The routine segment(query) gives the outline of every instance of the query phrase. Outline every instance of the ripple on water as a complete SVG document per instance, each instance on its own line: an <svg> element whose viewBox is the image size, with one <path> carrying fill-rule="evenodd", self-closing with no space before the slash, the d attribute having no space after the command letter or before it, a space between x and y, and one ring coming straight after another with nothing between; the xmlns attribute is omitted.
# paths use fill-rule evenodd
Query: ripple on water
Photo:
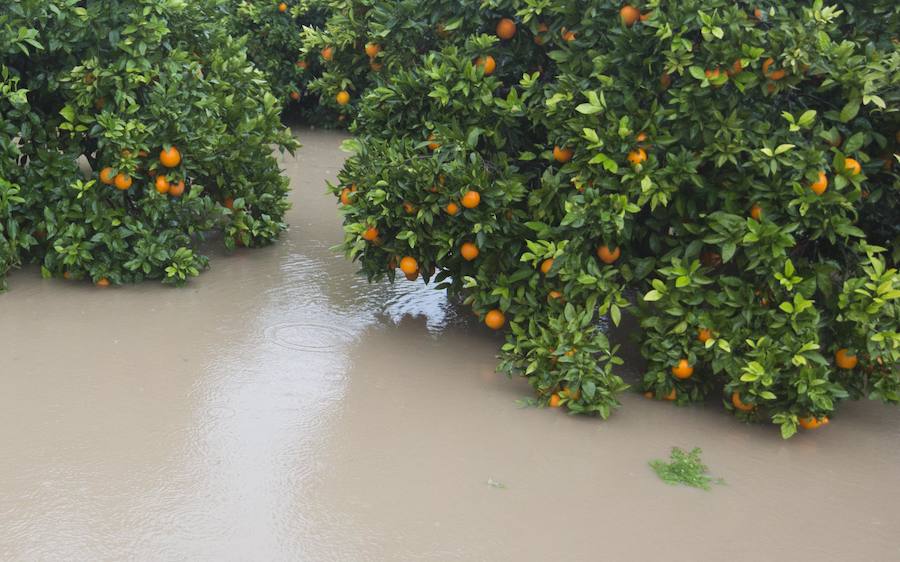
<svg viewBox="0 0 900 562"><path fill-rule="evenodd" d="M286 349L302 351L321 352L332 351L342 348L355 339L352 333L331 325L312 323L297 322L277 324L266 328L264 332L266 340Z"/></svg>

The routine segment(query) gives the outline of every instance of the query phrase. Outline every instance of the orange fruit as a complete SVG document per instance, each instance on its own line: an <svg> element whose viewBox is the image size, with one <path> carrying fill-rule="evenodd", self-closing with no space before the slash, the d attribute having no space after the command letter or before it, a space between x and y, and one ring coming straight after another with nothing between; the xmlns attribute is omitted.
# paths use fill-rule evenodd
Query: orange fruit
<svg viewBox="0 0 900 562"><path fill-rule="evenodd" d="M565 395L571 400L577 401L581 398L581 393L580 389L572 391L572 389L567 387L564 391Z"/></svg>
<svg viewBox="0 0 900 562"><path fill-rule="evenodd" d="M498 23L495 30L497 37L503 40L508 40L515 36L517 29L515 22L508 18L503 18Z"/></svg>
<svg viewBox="0 0 900 562"><path fill-rule="evenodd" d="M554 393L550 398L549 402L549 406L553 408L558 407L560 406L561 402L561 397L559 393Z"/></svg>
<svg viewBox="0 0 900 562"><path fill-rule="evenodd" d="M472 209L477 207L480 203L481 198L479 192L472 190L470 190L465 193L461 199L462 206L468 209Z"/></svg>
<svg viewBox="0 0 900 562"><path fill-rule="evenodd" d="M823 416L820 418L810 416L808 417L803 417L798 419L800 426L804 428L809 430L816 429L820 427L829 423L828 416Z"/></svg>
<svg viewBox="0 0 900 562"><path fill-rule="evenodd" d="M560 291L556 290L551 290L548 295L551 300L555 300L560 299L564 296L563 295Z"/></svg>
<svg viewBox="0 0 900 562"><path fill-rule="evenodd" d="M842 369L850 370L856 367L858 360L857 356L849 354L849 350L845 348L840 348L835 354L835 361L838 367Z"/></svg>
<svg viewBox="0 0 900 562"><path fill-rule="evenodd" d="M682 380L690 378L692 375L694 370L692 366L688 363L687 359L681 359L675 367L674 365L671 369L672 374L677 378Z"/></svg>
<svg viewBox="0 0 900 562"><path fill-rule="evenodd" d="M113 185L115 176L111 167L104 167L100 172L99 177L100 181L105 184L109 185Z"/></svg>
<svg viewBox="0 0 900 562"><path fill-rule="evenodd" d="M408 202L404 202L403 206L404 212L408 214L412 214L416 212L416 208L412 203Z"/></svg>
<svg viewBox="0 0 900 562"><path fill-rule="evenodd" d="M861 171L861 167L860 163L856 160L852 158L845 158L844 163L844 168L848 175L853 176L858 175Z"/></svg>
<svg viewBox="0 0 900 562"><path fill-rule="evenodd" d="M448 214L452 215L456 215L459 211L459 207L456 203L452 202L451 202L446 205L445 210Z"/></svg>
<svg viewBox="0 0 900 562"><path fill-rule="evenodd" d="M345 187L341 192L340 197L340 201L343 205L347 205L351 204L352 200L351 198L353 193L355 192L355 187L351 187L347 188Z"/></svg>
<svg viewBox="0 0 900 562"><path fill-rule="evenodd" d="M786 71L782 69L781 69L774 71L770 74L768 76L769 80L776 81L780 80L786 76Z"/></svg>
<svg viewBox="0 0 900 562"><path fill-rule="evenodd" d="M226 197L223 201L223 205L227 208L231 210L233 210L234 204L233 198L229 196L230 197Z"/></svg>
<svg viewBox="0 0 900 562"><path fill-rule="evenodd" d="M640 132L636 137L636 141L639 142L644 142L646 141L648 137L646 133L644 132Z"/></svg>
<svg viewBox="0 0 900 562"><path fill-rule="evenodd" d="M400 268L402 272L408 275L413 274L417 274L419 270L418 264L415 258L408 256L404 256L400 261Z"/></svg>
<svg viewBox="0 0 900 562"><path fill-rule="evenodd" d="M123 191L128 189L132 186L133 181L130 175L120 172L115 176L114 180L114 184L116 188Z"/></svg>
<svg viewBox="0 0 900 562"><path fill-rule="evenodd" d="M667 395L662 399L669 401L673 401L677 398L677 394L675 389L673 388L668 395Z"/></svg>
<svg viewBox="0 0 900 562"><path fill-rule="evenodd" d="M611 264L618 260L621 254L621 249L618 247L611 251L607 245L600 245L596 251L598 258L606 264Z"/></svg>
<svg viewBox="0 0 900 562"><path fill-rule="evenodd" d="M733 64L731 68L728 72L732 76L739 74L743 71L743 65L741 59L737 59Z"/></svg>
<svg viewBox="0 0 900 562"><path fill-rule="evenodd" d="M576 38L576 33L572 31L562 28L561 30L561 34L564 41L569 42L574 41Z"/></svg>
<svg viewBox="0 0 900 562"><path fill-rule="evenodd" d="M494 71L496 67L496 62L492 56L489 55L484 58L480 57L476 58L474 64L477 66L482 66L484 70L484 75L491 75Z"/></svg>
<svg viewBox="0 0 900 562"><path fill-rule="evenodd" d="M744 412L748 412L754 409L754 405L745 403L741 400L739 392L733 392L731 399L733 406L737 409Z"/></svg>
<svg viewBox="0 0 900 562"><path fill-rule="evenodd" d="M292 91L290 94L291 99L295 101L299 101L301 97L300 93L297 91Z"/></svg>
<svg viewBox="0 0 900 562"><path fill-rule="evenodd" d="M652 15L653 12L652 11L650 12L642 13L640 16L640 21L645 21L649 19Z"/></svg>
<svg viewBox="0 0 900 562"><path fill-rule="evenodd" d="M441 146L440 143L434 142L435 140L435 134L431 133L428 138L429 141L428 148L433 151L438 149Z"/></svg>
<svg viewBox="0 0 900 562"><path fill-rule="evenodd" d="M543 261L540 265L540 272L546 275L552 268L554 263L554 259L550 258Z"/></svg>
<svg viewBox="0 0 900 562"><path fill-rule="evenodd" d="M753 12L753 17L758 20L762 20L762 12L759 8L755 8Z"/></svg>
<svg viewBox="0 0 900 562"><path fill-rule="evenodd" d="M334 51L332 47L329 46L324 48L321 51L321 57L326 61L330 61L333 59Z"/></svg>
<svg viewBox="0 0 900 562"><path fill-rule="evenodd" d="M169 194L173 197L180 197L184 193L185 187L185 182L182 180L174 184L170 184Z"/></svg>
<svg viewBox="0 0 900 562"><path fill-rule="evenodd" d="M773 58L769 57L763 62L762 67L762 73L766 76L770 75L769 74L769 69L771 65L775 62Z"/></svg>
<svg viewBox="0 0 900 562"><path fill-rule="evenodd" d="M336 102L340 105L343 106L348 104L350 100L350 95L346 90L341 90L335 97Z"/></svg>
<svg viewBox="0 0 900 562"><path fill-rule="evenodd" d="M378 229L374 227L368 227L362 234L362 238L367 241L374 241L378 236Z"/></svg>
<svg viewBox="0 0 900 562"><path fill-rule="evenodd" d="M406 279L410 281L415 281L418 277L418 271L417 271L413 273L409 273L405 274Z"/></svg>
<svg viewBox="0 0 900 562"><path fill-rule="evenodd" d="M660 85L664 90L669 88L671 84L671 76L667 73L663 73L660 78L659 81Z"/></svg>
<svg viewBox="0 0 900 562"><path fill-rule="evenodd" d="M642 163L647 160L647 155L646 151L642 148L638 148L629 152L627 157L628 161L633 165L638 165Z"/></svg>
<svg viewBox="0 0 900 562"><path fill-rule="evenodd" d="M283 2L281 3L279 3L278 8L279 12L283 12L282 13L286 12L287 8L287 4Z"/></svg>
<svg viewBox="0 0 900 562"><path fill-rule="evenodd" d="M698 334L697 338L700 342L704 343L712 338L712 331L706 328L701 328L698 330Z"/></svg>
<svg viewBox="0 0 900 562"><path fill-rule="evenodd" d="M109 286L110 282L106 277L102 277L96 282L96 286L104 288Z"/></svg>
<svg viewBox="0 0 900 562"><path fill-rule="evenodd" d="M155 180L155 188L157 192L161 194L165 194L169 192L170 186L169 182L165 175L158 175Z"/></svg>
<svg viewBox="0 0 900 562"><path fill-rule="evenodd" d="M300 60L295 63L297 67L304 70L308 68L308 63L304 60Z"/></svg>
<svg viewBox="0 0 900 562"><path fill-rule="evenodd" d="M460 249L460 253L463 258L467 261L472 261L478 257L479 253L479 249L474 243L470 242L466 242L461 245Z"/></svg>
<svg viewBox="0 0 900 562"><path fill-rule="evenodd" d="M824 171L820 171L818 175L818 179L810 185L811 190L817 195L822 195L826 190L828 186L828 179Z"/></svg>
<svg viewBox="0 0 900 562"><path fill-rule="evenodd" d="M377 44L373 43L369 43L365 45L365 52L370 58L374 58L378 55L382 48Z"/></svg>
<svg viewBox="0 0 900 562"><path fill-rule="evenodd" d="M761 206L755 203L751 208L750 213L751 217L757 221L761 221L763 210Z"/></svg>
<svg viewBox="0 0 900 562"><path fill-rule="evenodd" d="M572 158L574 154L574 150L564 147L554 146L553 151L553 156L554 160L560 163L565 163L569 162Z"/></svg>
<svg viewBox="0 0 900 562"><path fill-rule="evenodd" d="M159 160L162 165L168 168L172 168L178 166L183 158L175 146L171 146L168 150L164 149L160 152Z"/></svg>
<svg viewBox="0 0 900 562"><path fill-rule="evenodd" d="M620 10L620 17L622 22L626 27L630 27L636 22L640 19L640 11L636 8L630 5L624 5Z"/></svg>
<svg viewBox="0 0 900 562"><path fill-rule="evenodd" d="M653 399L655 395L654 394L652 391L647 391L643 393L643 396L648 399Z"/></svg>
<svg viewBox="0 0 900 562"><path fill-rule="evenodd" d="M373 61L371 62L370 63L370 68L375 72L380 72L383 68L383 64Z"/></svg>
<svg viewBox="0 0 900 562"><path fill-rule="evenodd" d="M505 323L505 316L501 310L497 309L491 309L485 316L484 321L487 326L492 329L497 330L501 329Z"/></svg>

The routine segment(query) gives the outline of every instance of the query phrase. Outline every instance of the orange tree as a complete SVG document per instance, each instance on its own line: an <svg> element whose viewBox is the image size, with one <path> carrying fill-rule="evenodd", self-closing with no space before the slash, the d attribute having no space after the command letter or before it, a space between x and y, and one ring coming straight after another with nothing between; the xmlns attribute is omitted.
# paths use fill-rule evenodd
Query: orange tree
<svg viewBox="0 0 900 562"><path fill-rule="evenodd" d="M303 46L301 35L304 27L318 28L324 23L326 12L323 3L306 0L281 2L277 0L232 0L228 14L222 14L224 21L228 22L233 33L244 37L248 56L255 66L264 72L272 91L283 104L292 108L299 108L306 121L314 121L319 114L315 109L318 101L316 96L308 96L307 84L320 74L321 66L317 57L308 57L301 54Z"/></svg>
<svg viewBox="0 0 900 562"><path fill-rule="evenodd" d="M685 403L720 395L726 408L743 419L770 419L788 438L798 428L824 425L840 399L863 397L900 402L900 283L895 266L900 250L896 158L900 134L900 55L897 48L898 8L889 2L743 4L719 0L636 3L486 0L473 12L471 3L441 3L442 9L459 14L459 32L435 49L426 34L407 34L410 55L358 98L353 151L335 187L345 219L345 249L371 278L394 278L397 265L410 280L421 275L463 298L490 327L507 331L500 368L528 378L540 403L607 417L626 386L615 370L621 361L598 324L599 315L618 323L626 309L640 320L640 346L647 365L638 384L648 396ZM380 10L405 17L382 17L384 38L396 28L432 29L435 16L427 2L418 11L405 2L379 3ZM348 53L358 59L360 33L347 18Z"/></svg>
<svg viewBox="0 0 900 562"><path fill-rule="evenodd" d="M5 243L6 262L32 260L41 263L44 275L90 279L102 285L156 278L179 284L200 271L208 261L194 250L208 232L221 229L227 247L269 244L284 227L287 185L271 152L272 145L291 150L296 143L280 124L280 104L267 88L264 76L249 63L242 45L223 31L220 18L226 4L217 0L198 2L136 0L83 3L75 0L25 1L0 10L0 52L4 91L0 103L5 120L0 147L13 163L0 169L1 211L10 212L16 225L15 244ZM14 233L7 225L4 237Z"/></svg>

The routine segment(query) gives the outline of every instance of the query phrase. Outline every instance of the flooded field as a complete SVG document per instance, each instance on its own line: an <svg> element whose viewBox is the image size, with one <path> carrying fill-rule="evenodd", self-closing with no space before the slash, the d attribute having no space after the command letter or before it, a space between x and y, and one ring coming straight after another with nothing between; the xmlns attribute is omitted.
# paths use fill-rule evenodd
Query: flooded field
<svg viewBox="0 0 900 562"><path fill-rule="evenodd" d="M368 285L352 265L330 250L342 237L339 215L323 184L341 168L340 133L298 130L304 148L282 162L293 181L291 228L273 248L213 253L210 270L181 290L156 284L100 289L88 284L42 279L33 267L12 274L9 293L0 294L0 560L580 561L585 560L900 560L900 409L869 402L846 404L824 429L783 442L774 426L743 426L718 407L680 408L629 394L611 421L573 418L560 411L519 407L530 388L493 372L500 338L480 326L470 313L421 283ZM700 447L712 473L726 482L708 492L663 484L648 467L648 460L667 457L671 446Z"/></svg>

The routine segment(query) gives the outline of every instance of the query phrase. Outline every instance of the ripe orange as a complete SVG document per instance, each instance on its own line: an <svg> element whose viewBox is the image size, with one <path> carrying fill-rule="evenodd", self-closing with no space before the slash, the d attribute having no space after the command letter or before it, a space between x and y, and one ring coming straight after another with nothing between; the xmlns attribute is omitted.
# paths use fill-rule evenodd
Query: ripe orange
<svg viewBox="0 0 900 562"><path fill-rule="evenodd" d="M446 212L452 216L455 215L459 212L459 207L456 203L452 202L451 202L446 205L445 210Z"/></svg>
<svg viewBox="0 0 900 562"><path fill-rule="evenodd" d="M281 3L279 3L278 8L279 12L283 12L282 13L286 12L287 8L287 4L283 2Z"/></svg>
<svg viewBox="0 0 900 562"><path fill-rule="evenodd" d="M820 427L829 423L828 416L823 416L820 418L810 416L808 417L803 417L798 419L800 426L804 428L809 430L816 429Z"/></svg>
<svg viewBox="0 0 900 562"><path fill-rule="evenodd" d="M662 399L669 401L674 401L677 397L676 389L673 388L668 395L667 395Z"/></svg>
<svg viewBox="0 0 900 562"><path fill-rule="evenodd" d="M651 18L653 13L652 11L650 12L642 13L639 18L642 22L647 20Z"/></svg>
<svg viewBox="0 0 900 562"><path fill-rule="evenodd" d="M463 258L467 261L472 261L478 257L479 253L479 249L474 243L470 242L466 242L461 245L460 249L460 253Z"/></svg>
<svg viewBox="0 0 900 562"><path fill-rule="evenodd" d="M340 105L343 106L348 104L350 100L350 94L344 90L340 90L335 97L336 102Z"/></svg>
<svg viewBox="0 0 900 562"><path fill-rule="evenodd" d="M169 195L173 197L180 197L184 193L185 189L185 182L182 180L175 184L170 184Z"/></svg>
<svg viewBox="0 0 900 562"><path fill-rule="evenodd" d="M223 205L230 210L233 210L234 206L234 201L232 197L228 196L226 197L225 197L223 201Z"/></svg>
<svg viewBox="0 0 900 562"><path fill-rule="evenodd" d="M477 207L480 203L481 198L479 192L472 190L470 190L465 193L461 199L462 206L468 209L472 209Z"/></svg>
<svg viewBox="0 0 900 562"><path fill-rule="evenodd" d="M168 150L164 149L160 152L159 160L162 165L168 168L172 168L178 166L182 159L182 157L179 151L175 146L171 146Z"/></svg>
<svg viewBox="0 0 900 562"><path fill-rule="evenodd" d="M417 271L413 273L409 273L405 274L406 279L410 281L415 281L418 277L418 271Z"/></svg>
<svg viewBox="0 0 900 562"><path fill-rule="evenodd" d="M515 36L517 30L515 22L508 18L503 18L498 23L496 27L496 35L503 40L508 40Z"/></svg>
<svg viewBox="0 0 900 562"><path fill-rule="evenodd" d="M627 157L628 161L633 165L638 165L642 163L647 160L647 155L646 151L642 148L638 148L629 152Z"/></svg>
<svg viewBox="0 0 900 562"><path fill-rule="evenodd" d="M120 172L115 176L114 180L114 184L116 188L123 191L128 189L132 186L133 181L130 175Z"/></svg>
<svg viewBox="0 0 900 562"><path fill-rule="evenodd" d="M640 11L636 8L630 5L624 5L620 10L620 17L623 24L627 27L631 27L634 23L640 19Z"/></svg>
<svg viewBox="0 0 900 562"><path fill-rule="evenodd" d="M437 142L433 142L435 141L435 137L434 133L430 133L428 139L429 141L428 148L433 151L438 149L441 145Z"/></svg>
<svg viewBox="0 0 900 562"><path fill-rule="evenodd" d="M292 91L291 93L290 91L290 96L293 101L299 101L301 97L300 93L297 91Z"/></svg>
<svg viewBox="0 0 900 562"><path fill-rule="evenodd" d="M849 354L849 350L845 348L840 348L835 354L835 361L838 367L842 369L850 370L856 367L858 360L857 356Z"/></svg>
<svg viewBox="0 0 900 562"><path fill-rule="evenodd" d="M773 58L769 57L763 62L762 67L762 73L766 76L770 75L769 74L769 69L771 65L775 62Z"/></svg>
<svg viewBox="0 0 900 562"><path fill-rule="evenodd" d="M373 43L369 43L365 45L365 52L370 58L374 58L381 52L381 47L377 44Z"/></svg>
<svg viewBox="0 0 900 562"><path fill-rule="evenodd" d="M826 190L828 186L828 179L824 171L820 171L818 175L818 179L810 185L811 190L817 195L822 195Z"/></svg>
<svg viewBox="0 0 900 562"><path fill-rule="evenodd" d="M416 212L416 208L412 203L408 202L404 202L403 207L405 213L408 214L412 214Z"/></svg>
<svg viewBox="0 0 900 562"><path fill-rule="evenodd" d="M115 176L111 167L105 167L100 171L99 178L101 182L108 185L113 185Z"/></svg>
<svg viewBox="0 0 900 562"><path fill-rule="evenodd" d="M553 408L559 407L561 403L561 397L559 393L554 393L550 398L549 402L549 406Z"/></svg>
<svg viewBox="0 0 900 562"><path fill-rule="evenodd" d="M672 80L670 75L667 73L663 73L659 80L660 85L664 90L669 88Z"/></svg>
<svg viewBox="0 0 900 562"><path fill-rule="evenodd" d="M698 334L697 338L700 342L704 343L712 338L712 331L706 328L701 328L698 330Z"/></svg>
<svg viewBox="0 0 900 562"><path fill-rule="evenodd" d="M569 162L572 158L574 154L574 150L564 147L554 146L553 151L553 156L554 160L560 163L565 163Z"/></svg>
<svg viewBox="0 0 900 562"><path fill-rule="evenodd" d="M552 300L562 299L563 295L560 291L556 290L551 290L548 295L548 297Z"/></svg>
<svg viewBox="0 0 900 562"><path fill-rule="evenodd" d="M754 409L754 405L745 403L741 400L739 392L733 392L731 399L733 406L737 409L744 412L748 412Z"/></svg>
<svg viewBox="0 0 900 562"><path fill-rule="evenodd" d="M400 268L404 273L408 275L413 274L417 274L419 270L418 264L415 258L408 256L404 256L400 261Z"/></svg>
<svg viewBox="0 0 900 562"><path fill-rule="evenodd" d="M853 176L858 175L861 171L861 167L860 163L856 160L852 158L845 158L844 163L844 168L848 175Z"/></svg>
<svg viewBox="0 0 900 562"><path fill-rule="evenodd" d="M569 42L574 41L576 38L576 33L572 31L562 28L561 30L561 34L564 41Z"/></svg>
<svg viewBox="0 0 900 562"><path fill-rule="evenodd" d="M297 67L304 70L308 68L308 63L304 60L300 60L295 63Z"/></svg>
<svg viewBox="0 0 900 562"><path fill-rule="evenodd" d="M675 367L674 365L671 369L672 375L681 380L690 378L692 375L694 370L692 366L688 363L687 359L681 359Z"/></svg>
<svg viewBox="0 0 900 562"><path fill-rule="evenodd" d="M321 52L321 57L326 61L331 61L333 58L334 53L334 49L332 47L328 46L328 47L323 48Z"/></svg>
<svg viewBox="0 0 900 562"><path fill-rule="evenodd" d="M728 72L731 76L734 76L741 73L743 70L743 65L741 59L737 59L733 64L731 68Z"/></svg>
<svg viewBox="0 0 900 562"><path fill-rule="evenodd" d="M476 58L474 64L477 66L482 66L484 70L484 75L491 75L494 71L496 67L496 62L492 56L489 55L483 58L481 57Z"/></svg>
<svg viewBox="0 0 900 562"><path fill-rule="evenodd" d="M501 310L497 309L491 309L485 316L484 321L487 326L492 329L497 330L501 329L505 323L505 316Z"/></svg>
<svg viewBox="0 0 900 562"><path fill-rule="evenodd" d="M170 186L169 182L165 175L158 175L155 180L155 188L157 192L161 194L165 194L169 192Z"/></svg>
<svg viewBox="0 0 900 562"><path fill-rule="evenodd" d="M102 277L104 278L100 278L96 283L96 286L103 288L110 286L110 282L106 277Z"/></svg>
<svg viewBox="0 0 900 562"><path fill-rule="evenodd" d="M655 396L653 392L651 391L647 391L643 393L643 396L648 399L653 399Z"/></svg>
<svg viewBox="0 0 900 562"><path fill-rule="evenodd" d="M644 142L646 141L648 137L646 133L645 132L641 132L636 135L636 141L639 142Z"/></svg>
<svg viewBox="0 0 900 562"><path fill-rule="evenodd" d="M602 245L597 248L596 253L599 259L606 264L611 264L618 260L621 254L621 248L617 247L612 251L607 245Z"/></svg>
<svg viewBox="0 0 900 562"><path fill-rule="evenodd" d="M362 234L362 238L367 241L374 241L378 236L378 229L375 227L368 227Z"/></svg>
<svg viewBox="0 0 900 562"><path fill-rule="evenodd" d="M340 195L340 200L341 204L346 205L351 204L351 195L353 191L351 188L342 188Z"/></svg>
<svg viewBox="0 0 900 562"><path fill-rule="evenodd" d="M552 268L554 263L554 259L550 258L543 261L540 265L540 272L546 275Z"/></svg>
<svg viewBox="0 0 900 562"><path fill-rule="evenodd" d="M750 214L754 220L761 221L763 210L761 206L757 204L755 204L751 207Z"/></svg>

